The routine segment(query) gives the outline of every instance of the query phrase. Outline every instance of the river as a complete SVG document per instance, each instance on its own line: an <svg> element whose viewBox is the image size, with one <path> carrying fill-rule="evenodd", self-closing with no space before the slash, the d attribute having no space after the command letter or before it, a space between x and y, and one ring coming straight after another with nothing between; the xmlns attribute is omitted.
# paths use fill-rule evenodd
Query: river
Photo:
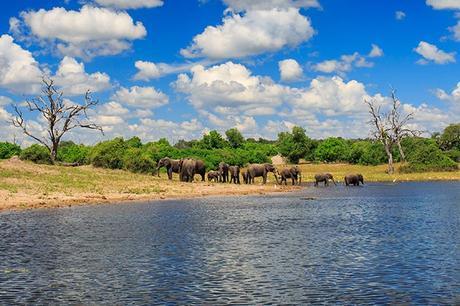
<svg viewBox="0 0 460 306"><path fill-rule="evenodd" d="M333 303L346 304L460 304L460 182L420 182L393 184L373 183L360 187L309 187L300 192L267 196L211 197L201 199L117 205L89 206L0 213L0 304L138 304L266 304L271 302L277 304Z"/></svg>

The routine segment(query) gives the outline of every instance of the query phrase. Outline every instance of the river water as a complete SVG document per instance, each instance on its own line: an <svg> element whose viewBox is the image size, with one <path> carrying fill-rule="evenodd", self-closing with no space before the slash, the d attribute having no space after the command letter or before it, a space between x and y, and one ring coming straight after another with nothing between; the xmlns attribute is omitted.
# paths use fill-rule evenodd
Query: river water
<svg viewBox="0 0 460 306"><path fill-rule="evenodd" d="M138 204L93 206L0 213L0 304L60 304L64 303L87 304L219 304L234 303L245 304L328 303L351 304L460 304L460 182L424 182L393 184L367 184L363 187L306 188L302 192L270 196L218 197L179 201L167 201Z"/></svg>

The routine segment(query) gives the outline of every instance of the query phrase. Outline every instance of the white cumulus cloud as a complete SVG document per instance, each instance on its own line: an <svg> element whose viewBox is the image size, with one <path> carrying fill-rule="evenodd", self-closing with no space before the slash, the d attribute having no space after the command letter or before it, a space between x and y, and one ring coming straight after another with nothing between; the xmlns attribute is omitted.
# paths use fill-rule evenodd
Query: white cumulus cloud
<svg viewBox="0 0 460 306"><path fill-rule="evenodd" d="M130 9L151 8L158 7L163 5L163 1L161 0L95 0L96 3L102 6L117 8L122 9Z"/></svg>
<svg viewBox="0 0 460 306"><path fill-rule="evenodd" d="M132 41L138 39L145 37L147 33L145 28L141 22L134 22L130 15L123 11L114 11L110 9L85 5L78 11L70 10L60 7L56 7L50 10L41 9L37 11L27 11L20 14L22 21L16 18L10 19L10 30L18 36L30 36L41 41L43 45L50 44L62 54L76 57L89 58L100 55L110 55L117 54L130 48ZM22 25L26 30L19 31Z"/></svg>
<svg viewBox="0 0 460 306"><path fill-rule="evenodd" d="M406 13L402 11L396 11L395 13L395 17L397 20L401 20L405 19L406 15Z"/></svg>
<svg viewBox="0 0 460 306"><path fill-rule="evenodd" d="M138 70L134 77L135 80L139 80L148 81L148 80L160 78L166 75L176 73L184 72L188 70L195 65L195 63L175 64L177 65L172 64L162 63L155 63L147 61L139 61L141 60L135 62L135 66Z"/></svg>
<svg viewBox="0 0 460 306"><path fill-rule="evenodd" d="M110 77L105 73L97 72L89 74L85 71L85 67L83 63L80 63L72 57L65 56L60 63L57 71L54 77L56 84L61 87L65 95L70 96L84 94L86 91L97 92L111 88Z"/></svg>
<svg viewBox="0 0 460 306"><path fill-rule="evenodd" d="M132 86L130 89L122 87L116 92L112 98L113 100L122 104L126 104L134 107L151 109L160 107L169 103L169 97L162 92L157 90L153 87L148 87Z"/></svg>
<svg viewBox="0 0 460 306"><path fill-rule="evenodd" d="M302 68L296 60L292 59L285 59L287 60L283 60L278 63L281 79L281 80L286 81L295 81L301 79L303 74L303 70Z"/></svg>
<svg viewBox="0 0 460 306"><path fill-rule="evenodd" d="M35 93L39 91L41 82L42 72L37 62L29 51L22 48L20 45L16 44L11 36L5 34L5 35L0 36L0 86L10 91L21 93Z"/></svg>
<svg viewBox="0 0 460 306"><path fill-rule="evenodd" d="M435 9L441 10L444 9L460 9L460 1L456 0L426 0L426 4L433 7Z"/></svg>
<svg viewBox="0 0 460 306"><path fill-rule="evenodd" d="M249 56L261 54L267 52L274 52L286 47L294 47L308 40L314 35L314 31L308 18L299 13L299 9L293 7L284 9L276 8L268 10L251 10L241 14L235 13L228 16L224 17L222 25L214 26L208 26L203 32L194 37L191 45L187 48L181 50L181 54L189 58L198 57L205 57L213 59L241 58Z"/></svg>
<svg viewBox="0 0 460 306"><path fill-rule="evenodd" d="M275 8L288 8L292 7L297 8L306 8L313 7L317 8L321 6L320 5L317 0L222 0L232 10L236 11L259 10L261 9L264 10Z"/></svg>
<svg viewBox="0 0 460 306"><path fill-rule="evenodd" d="M424 41L421 41L418 46L413 50L424 58L420 60L416 63L422 64L426 64L431 61L437 64L444 64L451 63L455 62L455 52L451 52L449 53L444 51L440 49L435 45L428 43Z"/></svg>
<svg viewBox="0 0 460 306"><path fill-rule="evenodd" d="M372 44L372 48L368 55L368 56L372 58L377 57L382 57L384 54L383 50L377 45L376 44Z"/></svg>
<svg viewBox="0 0 460 306"><path fill-rule="evenodd" d="M456 88L453 89L451 93L447 93L445 90L441 89L438 88L436 91L436 95L440 100L456 102L460 103L460 81L458 84L457 82Z"/></svg>

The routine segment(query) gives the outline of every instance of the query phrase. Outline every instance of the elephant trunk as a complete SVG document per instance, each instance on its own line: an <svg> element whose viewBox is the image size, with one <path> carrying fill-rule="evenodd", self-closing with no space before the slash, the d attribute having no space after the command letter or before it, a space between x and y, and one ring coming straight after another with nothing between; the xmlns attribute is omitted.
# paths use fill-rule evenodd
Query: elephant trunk
<svg viewBox="0 0 460 306"><path fill-rule="evenodd" d="M277 184L280 184L278 178L277 174L275 173L277 172L273 172L275 179Z"/></svg>
<svg viewBox="0 0 460 306"><path fill-rule="evenodd" d="M299 179L298 184L301 185L302 179L302 174L299 173Z"/></svg>
<svg viewBox="0 0 460 306"><path fill-rule="evenodd" d="M159 166L157 166L156 171L157 176L160 177L160 171L159 171L161 167Z"/></svg>

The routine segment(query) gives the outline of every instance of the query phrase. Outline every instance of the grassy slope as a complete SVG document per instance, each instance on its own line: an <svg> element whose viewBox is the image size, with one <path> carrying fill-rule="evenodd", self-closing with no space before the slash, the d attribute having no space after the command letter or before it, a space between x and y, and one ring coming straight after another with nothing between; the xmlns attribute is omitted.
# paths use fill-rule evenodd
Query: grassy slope
<svg viewBox="0 0 460 306"><path fill-rule="evenodd" d="M280 187L273 184L273 178L267 186L255 185L234 185L196 182L192 184L178 182L177 175L172 182L167 180L165 174L160 178L117 170L98 169L88 166L74 168L33 164L16 160L0 161L0 209L17 208L51 207L74 204L94 203L152 199L177 198L211 195L223 195L252 194L291 190L292 187ZM324 172L331 172L338 182L342 182L344 174L351 173L362 173L367 181L443 180L460 180L460 171L416 174L396 174L391 176L385 173L385 166L364 166L341 164L310 164L301 166L304 182L311 182L315 173Z"/></svg>

